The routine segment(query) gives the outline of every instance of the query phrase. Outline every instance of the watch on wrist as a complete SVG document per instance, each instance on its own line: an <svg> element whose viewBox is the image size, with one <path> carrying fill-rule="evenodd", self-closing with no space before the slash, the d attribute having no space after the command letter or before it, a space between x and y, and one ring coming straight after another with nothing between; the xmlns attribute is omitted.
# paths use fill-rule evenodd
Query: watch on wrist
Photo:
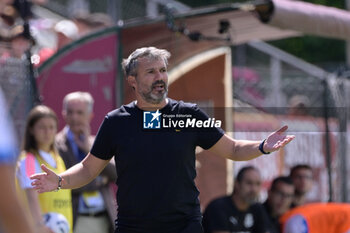
<svg viewBox="0 0 350 233"><path fill-rule="evenodd" d="M62 177L58 175L58 186L56 190L55 189L56 192L60 190L62 186Z"/></svg>
<svg viewBox="0 0 350 233"><path fill-rule="evenodd" d="M260 144L259 147L260 152L263 154L269 154L272 152L265 152L263 148L264 144L266 140L265 138Z"/></svg>

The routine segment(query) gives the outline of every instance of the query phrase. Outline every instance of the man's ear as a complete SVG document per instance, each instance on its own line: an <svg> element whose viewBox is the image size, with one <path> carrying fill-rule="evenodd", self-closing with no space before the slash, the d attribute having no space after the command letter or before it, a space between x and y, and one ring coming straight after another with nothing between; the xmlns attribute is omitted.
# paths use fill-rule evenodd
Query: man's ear
<svg viewBox="0 0 350 233"><path fill-rule="evenodd" d="M127 77L127 80L130 86L135 90L136 84L136 77L135 76L131 76L131 75Z"/></svg>
<svg viewBox="0 0 350 233"><path fill-rule="evenodd" d="M94 113L92 112L91 111L89 118L90 123L94 117Z"/></svg>

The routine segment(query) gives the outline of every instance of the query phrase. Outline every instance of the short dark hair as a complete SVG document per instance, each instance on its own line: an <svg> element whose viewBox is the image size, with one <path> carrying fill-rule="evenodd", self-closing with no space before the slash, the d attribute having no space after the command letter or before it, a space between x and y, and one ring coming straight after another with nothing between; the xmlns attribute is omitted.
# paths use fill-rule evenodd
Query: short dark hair
<svg viewBox="0 0 350 233"><path fill-rule="evenodd" d="M270 190L276 190L276 187L278 183L283 183L294 186L293 181L291 178L292 177L286 176L279 176L275 178L272 182L270 188Z"/></svg>
<svg viewBox="0 0 350 233"><path fill-rule="evenodd" d="M236 180L239 184L243 179L246 172L250 170L254 170L258 172L259 172L257 168L253 166L244 166L246 167L242 167L237 174L236 179Z"/></svg>
<svg viewBox="0 0 350 233"><path fill-rule="evenodd" d="M288 176L292 177L294 175L297 170L302 169L306 169L312 171L312 170L311 166L310 166L306 164L298 164L294 166L291 168L290 175Z"/></svg>

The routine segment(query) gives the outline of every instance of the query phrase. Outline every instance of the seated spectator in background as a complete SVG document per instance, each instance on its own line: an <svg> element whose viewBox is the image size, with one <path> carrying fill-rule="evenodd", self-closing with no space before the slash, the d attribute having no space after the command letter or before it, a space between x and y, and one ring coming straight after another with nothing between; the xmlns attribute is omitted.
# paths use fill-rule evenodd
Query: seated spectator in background
<svg viewBox="0 0 350 233"><path fill-rule="evenodd" d="M270 221L269 220L268 229L269 233L279 233L280 231L279 217L289 210L294 196L294 187L293 182L290 177L284 176L279 176L273 180L270 188L268 193L268 197L263 206L264 206Z"/></svg>
<svg viewBox="0 0 350 233"><path fill-rule="evenodd" d="M23 25L18 25L14 27L11 31L10 46L11 46L10 51L11 51L10 56L12 57L21 59L25 54L35 43L35 39L31 36L28 23Z"/></svg>
<svg viewBox="0 0 350 233"><path fill-rule="evenodd" d="M111 20L110 16L104 13L97 13L77 12L74 17L73 15L73 20L76 24L78 28L79 32L79 37L81 37L101 29L112 26L114 24L112 18Z"/></svg>
<svg viewBox="0 0 350 233"><path fill-rule="evenodd" d="M50 232L48 228L43 223L43 219L42 215L49 212L56 212L62 214L66 218L70 228L70 232L72 233L72 219L71 190L65 189L58 192L44 193L39 194L33 187L29 178L33 173L42 173L41 165L44 164L52 170L58 172L62 172L66 170L65 165L57 150L54 145L55 136L57 132L57 118L55 113L49 108L43 105L39 105L32 109L29 114L26 124L23 146L23 151L20 156L18 164L18 171L17 175L19 182L21 188L25 190L26 197L28 201L29 209L35 221L37 226L41 226L45 232Z"/></svg>
<svg viewBox="0 0 350 233"><path fill-rule="evenodd" d="M6 46L2 46L1 45L2 49L0 52L1 60L5 61L6 59L11 58L21 59L25 58L25 53L30 50L33 45L35 44L35 40L34 39L31 35L29 29L29 25L27 24L23 24L25 25L17 25L10 29L11 30L6 30L0 31L0 42Z"/></svg>
<svg viewBox="0 0 350 233"><path fill-rule="evenodd" d="M232 195L219 198L212 201L205 210L203 217L203 227L205 233L237 233L241 232L254 233L262 233L267 232L266 226L267 216L261 204L257 203L262 183L260 172L255 167L249 166L241 169L238 173L235 182L233 193Z"/></svg>
<svg viewBox="0 0 350 233"><path fill-rule="evenodd" d="M291 206L292 207L303 205L306 203L306 198L307 194L311 191L313 183L313 177L312 168L308 165L304 164L300 164L295 166L291 168L290 176L293 181L293 182L295 188L295 192L294 199Z"/></svg>
<svg viewBox="0 0 350 233"><path fill-rule="evenodd" d="M78 28L76 24L73 21L69 20L62 20L55 24L54 29L57 35L57 44L56 49L58 50L65 46L73 41L78 38Z"/></svg>
<svg viewBox="0 0 350 233"><path fill-rule="evenodd" d="M282 226L282 233L350 233L350 204L346 203L312 203L297 207L289 211L283 215L280 219Z"/></svg>
<svg viewBox="0 0 350 233"><path fill-rule="evenodd" d="M74 22L70 20L62 20L58 22L57 22L52 29L56 37L56 43L54 47L45 47L41 48L38 52L39 61L38 61L34 64L37 66L39 66L53 55L60 49L69 44L75 40L78 39L78 29Z"/></svg>
<svg viewBox="0 0 350 233"><path fill-rule="evenodd" d="M107 14L101 13L79 13L71 20L62 20L56 23L53 30L56 35L56 46L52 48L41 48L38 54L40 61L35 64L39 66L56 52L65 46L82 37L88 34L96 31L103 28L108 27L113 25L113 21Z"/></svg>

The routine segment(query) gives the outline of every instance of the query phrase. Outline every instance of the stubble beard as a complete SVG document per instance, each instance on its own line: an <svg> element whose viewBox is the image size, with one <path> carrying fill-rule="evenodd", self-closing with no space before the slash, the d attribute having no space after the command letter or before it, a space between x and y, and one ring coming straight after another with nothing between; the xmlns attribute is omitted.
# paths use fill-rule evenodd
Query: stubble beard
<svg viewBox="0 0 350 233"><path fill-rule="evenodd" d="M164 100L166 99L168 92L168 88L165 82L163 81L158 81L154 83L153 83L149 91L140 93L144 100L149 103L154 104L159 104ZM158 84L163 84L164 88L163 91L157 92L159 93L154 94L153 91L154 87Z"/></svg>

